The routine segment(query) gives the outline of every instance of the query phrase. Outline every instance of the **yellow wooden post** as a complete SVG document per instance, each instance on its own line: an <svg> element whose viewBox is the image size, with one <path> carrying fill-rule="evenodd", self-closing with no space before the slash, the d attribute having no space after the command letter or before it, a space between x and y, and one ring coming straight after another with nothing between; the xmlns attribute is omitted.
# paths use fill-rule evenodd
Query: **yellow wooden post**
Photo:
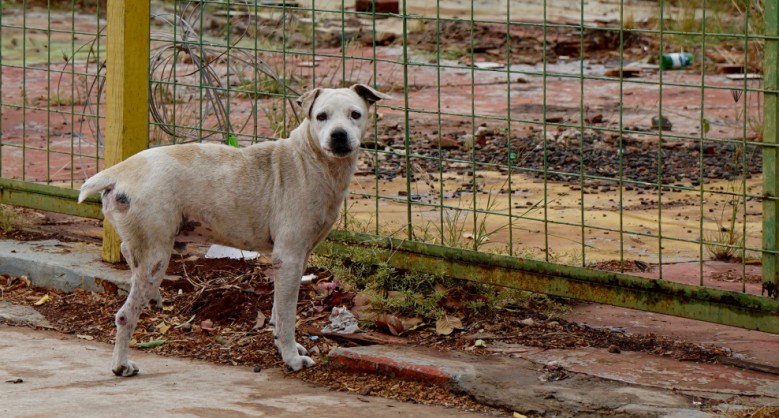
<svg viewBox="0 0 779 418"><path fill-rule="evenodd" d="M148 134L149 112L148 108L149 46L149 0L107 0L107 47L105 154L105 166L109 167L148 147ZM119 262L121 258L118 235L110 224L105 220L102 251L104 260L110 262Z"/></svg>

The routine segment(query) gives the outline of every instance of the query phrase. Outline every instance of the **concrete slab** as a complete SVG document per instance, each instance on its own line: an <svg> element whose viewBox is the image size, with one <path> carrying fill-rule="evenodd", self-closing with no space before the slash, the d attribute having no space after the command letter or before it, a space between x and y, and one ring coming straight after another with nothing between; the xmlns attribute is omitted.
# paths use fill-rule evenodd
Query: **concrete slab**
<svg viewBox="0 0 779 418"><path fill-rule="evenodd" d="M564 377L558 380L539 364L522 358L490 357L477 357L463 353L441 352L419 348L391 346L368 346L336 349L329 354L330 362L347 370L383 373L389 375L448 385L455 390L465 392L481 403L508 408L529 415L576 416L601 416L605 414L623 414L645 416L712 417L716 414L698 410L690 399L678 392L649 386L631 385L586 374L564 371Z"/></svg>
<svg viewBox="0 0 779 418"><path fill-rule="evenodd" d="M733 358L771 367L778 367L777 355L779 351L779 335L772 334L671 316L606 305L581 303L577 305L569 312L562 316L567 320L595 327L604 327L620 329L632 334L655 334L705 345L711 345L730 348Z"/></svg>
<svg viewBox="0 0 779 418"><path fill-rule="evenodd" d="M104 290L99 281L103 280L114 284L120 289L127 291L129 287L129 272L116 269L101 261L101 248L97 245L79 242L63 242L56 240L32 241L24 242L0 239L0 274L29 277L34 285L44 287L69 291L78 288L99 292Z"/></svg>
<svg viewBox="0 0 779 418"><path fill-rule="evenodd" d="M445 408L411 404L373 397L334 392L287 377L277 368L255 373L246 368L219 366L203 362L162 357L141 352L132 353L145 365L143 374L130 378L113 377L109 369L112 348L105 344L81 340L51 332L0 325L0 417L31 416L83 417L144 416L298 417L305 416L328 417L370 416L375 417L468 417L482 416ZM19 384L7 382L21 379Z"/></svg>
<svg viewBox="0 0 779 418"><path fill-rule="evenodd" d="M603 349L591 348L580 348L573 350L550 349L542 351L538 350L520 353L519 357L541 364L555 362L570 371L622 382L692 394L703 393L702 397L727 399L731 396L762 397L765 404L779 404L779 376L722 365L679 361L671 358L639 352L631 352L625 351L615 354Z"/></svg>
<svg viewBox="0 0 779 418"><path fill-rule="evenodd" d="M46 318L35 310L32 306L24 305L17 305L1 300L0 301L0 321L23 325L30 325L43 328L53 328Z"/></svg>

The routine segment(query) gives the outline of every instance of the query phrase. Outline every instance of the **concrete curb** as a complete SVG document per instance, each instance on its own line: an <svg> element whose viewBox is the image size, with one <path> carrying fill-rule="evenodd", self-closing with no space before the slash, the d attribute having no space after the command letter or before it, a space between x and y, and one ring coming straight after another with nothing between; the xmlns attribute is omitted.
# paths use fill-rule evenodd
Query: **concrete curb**
<svg viewBox="0 0 779 418"><path fill-rule="evenodd" d="M378 374L409 380L425 382L445 386L449 385L458 380L462 372L451 370L437 365L429 364L420 358L405 357L401 359L387 356L362 352L348 348L337 348L329 353L329 362L340 368L351 371Z"/></svg>
<svg viewBox="0 0 779 418"><path fill-rule="evenodd" d="M32 282L36 286L69 291L80 288L90 291L101 292L106 290L103 282L109 282L125 292L129 289L129 272L116 269L101 261L101 248L96 245L77 242L63 242L56 240L52 240L21 242L10 240L0 240L0 274L7 274L17 276L27 276Z"/></svg>

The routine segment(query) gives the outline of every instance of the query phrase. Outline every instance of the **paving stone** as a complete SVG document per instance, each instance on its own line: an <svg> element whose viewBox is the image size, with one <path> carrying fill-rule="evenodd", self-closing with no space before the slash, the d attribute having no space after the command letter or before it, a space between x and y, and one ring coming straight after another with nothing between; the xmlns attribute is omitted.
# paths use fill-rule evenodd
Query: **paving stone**
<svg viewBox="0 0 779 418"><path fill-rule="evenodd" d="M39 313L31 306L13 304L5 301L0 301L0 320L13 324L28 325L45 328L53 328L51 324Z"/></svg>

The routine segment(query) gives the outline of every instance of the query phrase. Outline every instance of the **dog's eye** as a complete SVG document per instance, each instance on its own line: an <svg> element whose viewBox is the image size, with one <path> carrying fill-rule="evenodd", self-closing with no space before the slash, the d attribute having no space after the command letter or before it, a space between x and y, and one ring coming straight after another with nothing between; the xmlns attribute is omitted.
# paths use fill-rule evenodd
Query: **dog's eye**
<svg viewBox="0 0 779 418"><path fill-rule="evenodd" d="M316 119L319 121L326 121L327 119L328 118L326 113L324 112L317 114Z"/></svg>
<svg viewBox="0 0 779 418"><path fill-rule="evenodd" d="M360 119L362 115L359 111L352 111L351 114L351 118L354 119Z"/></svg>

